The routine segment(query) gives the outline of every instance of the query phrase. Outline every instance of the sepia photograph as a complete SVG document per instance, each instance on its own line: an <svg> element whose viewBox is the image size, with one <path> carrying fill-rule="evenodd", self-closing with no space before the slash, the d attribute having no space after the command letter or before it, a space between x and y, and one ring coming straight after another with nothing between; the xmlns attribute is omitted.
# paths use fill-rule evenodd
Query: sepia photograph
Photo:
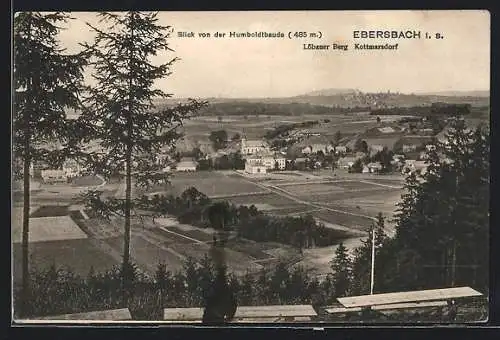
<svg viewBox="0 0 500 340"><path fill-rule="evenodd" d="M173 326L292 325L476 324L488 322L490 250L490 13L484 10L372 10L368 11L299 11L19 12L12 14L11 213L11 323L18 326L38 324L119 324L150 323Z"/></svg>

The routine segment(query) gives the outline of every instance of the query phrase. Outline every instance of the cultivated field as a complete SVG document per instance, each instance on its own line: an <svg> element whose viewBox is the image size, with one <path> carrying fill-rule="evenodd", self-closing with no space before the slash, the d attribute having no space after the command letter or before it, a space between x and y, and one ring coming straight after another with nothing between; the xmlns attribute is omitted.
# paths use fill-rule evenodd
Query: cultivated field
<svg viewBox="0 0 500 340"><path fill-rule="evenodd" d="M278 126L284 124L298 123L308 121L318 121L321 123L307 130L313 133L320 133L325 140L330 140L336 132L340 130L343 134L356 134L377 126L376 117L371 116L367 113L352 114L300 115L295 116L263 115L247 115L223 116L220 122L217 117L209 116L204 116L196 117L186 121L183 125L183 131L186 136L177 146L179 151L189 151L199 143L209 143L209 132L224 129L230 137L237 133L245 136L250 139L255 139L262 138L266 132L272 130ZM381 116L382 121L389 122L399 119L401 116Z"/></svg>
<svg viewBox="0 0 500 340"><path fill-rule="evenodd" d="M248 193L254 193L263 192L265 191L253 184L215 171L203 171L205 172L185 173L174 173L170 179L170 184L163 187L165 192L170 194L179 195L184 191L190 187L194 187L201 192L210 197L223 197ZM161 188L158 188L153 191L161 191Z"/></svg>
<svg viewBox="0 0 500 340"><path fill-rule="evenodd" d="M350 229L353 235L351 239L344 241L351 244L362 235L358 232L368 230L379 210L387 216L391 215L400 196L402 182L400 177L362 176L343 174L338 177L331 176L331 172L292 172L270 173L263 176L248 176L234 172L217 172L175 173L171 179L172 184L165 191L178 195L189 187L194 187L216 200L225 200L238 205L254 205L260 210L279 216L310 214L329 228ZM74 239L60 229L59 241L32 242L34 267L46 267L52 264L74 267L79 274L86 275L92 265L95 270L104 270L121 261L123 242L123 222L120 218L109 221L93 218L87 219L74 207L70 210L65 203L57 200L62 196L54 193L50 203L61 205L49 207L39 203L38 210L32 209L32 219L61 217L69 222L83 239ZM134 219L132 225L131 252L132 259L149 274L153 274L158 264L164 262L170 271L180 270L185 260L189 257L199 260L210 252L214 231L181 224L172 218L146 219ZM279 259L298 261L320 273L328 272L328 263L333 255L334 247L307 250L301 257L296 249L284 245L267 243L261 244L246 240L231 238L226 246L226 258L229 269L238 274L274 266ZM107 182L104 187L110 194L122 192L123 184ZM50 187L53 191L76 190L69 184ZM19 239L20 229L13 228L17 233ZM14 251L19 253L19 243ZM22 209L18 208L17 215ZM32 241L38 240L33 236Z"/></svg>
<svg viewBox="0 0 500 340"><path fill-rule="evenodd" d="M222 200L226 200L236 205L243 205L247 206L256 205L256 207L260 205L264 205L268 208L265 210L279 209L283 208L296 207L297 203L293 200L275 193L267 192L266 193L255 195L244 195L221 199Z"/></svg>

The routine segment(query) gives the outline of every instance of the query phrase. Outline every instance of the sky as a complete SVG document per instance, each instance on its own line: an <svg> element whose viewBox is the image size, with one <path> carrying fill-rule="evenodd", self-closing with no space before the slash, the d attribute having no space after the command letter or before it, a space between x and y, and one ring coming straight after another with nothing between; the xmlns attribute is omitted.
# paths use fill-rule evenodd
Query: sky
<svg viewBox="0 0 500 340"><path fill-rule="evenodd" d="M365 92L387 91L409 93L444 91L490 90L490 16L488 11L323 11L225 12L159 12L159 24L172 26L174 31L169 40L173 52L163 53L151 59L155 63L163 63L175 57L181 58L174 65L172 75L157 82L158 87L177 98L230 97L287 97L324 89L358 89ZM70 14L74 18L60 34L61 45L72 52L80 49L79 42L92 41L94 35L85 22L102 27L98 22L96 12L74 12ZM354 39L352 33L357 30L405 30L417 31L441 34L444 39ZM226 37L231 32L283 32L286 38L232 38ZM399 44L397 50L354 50L354 43L383 44ZM303 43L317 45L348 44L348 51L330 50L303 50ZM310 37L288 39L288 32L321 32L321 38ZM176 32L195 32L195 38L178 38ZM212 38L201 38L197 36L201 32L212 33ZM214 32L225 32L226 38L214 38Z"/></svg>

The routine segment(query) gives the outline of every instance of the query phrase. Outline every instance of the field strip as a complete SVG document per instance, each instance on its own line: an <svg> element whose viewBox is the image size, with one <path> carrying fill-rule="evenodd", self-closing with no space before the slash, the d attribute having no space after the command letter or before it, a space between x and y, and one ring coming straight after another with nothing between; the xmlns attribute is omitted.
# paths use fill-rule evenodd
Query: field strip
<svg viewBox="0 0 500 340"><path fill-rule="evenodd" d="M102 251L103 252L111 256L117 263L121 263L123 259L122 256L123 254L112 247L103 239L97 238L88 238L92 244Z"/></svg>
<svg viewBox="0 0 500 340"><path fill-rule="evenodd" d="M161 244L161 242L154 238L147 235L140 233L142 234L138 234L141 238L161 249L169 252L183 261L186 260L186 256L183 255L172 249Z"/></svg>
<svg viewBox="0 0 500 340"><path fill-rule="evenodd" d="M317 180L315 181L310 181L296 182L280 183L279 186L297 186L301 185L320 184L341 183L346 182L356 182L360 180Z"/></svg>
<svg viewBox="0 0 500 340"><path fill-rule="evenodd" d="M272 193L268 190L264 190L266 191L252 192L248 192L231 194L215 195L211 195L208 197L212 199L229 198L237 197L252 196L270 194Z"/></svg>
<svg viewBox="0 0 500 340"><path fill-rule="evenodd" d="M330 195L339 193L337 194L341 195L347 193L357 193L364 192L369 193L373 192L380 193L381 189L377 188L371 188L369 189L353 189L343 192L334 192L330 191L320 192L314 192L312 195L315 196ZM312 194L306 192L304 193L301 192L300 194L296 194L294 195L301 196L312 196L310 195ZM344 198L332 198L332 200L344 200Z"/></svg>
<svg viewBox="0 0 500 340"><path fill-rule="evenodd" d="M176 235L190 240L200 244L203 244L206 243L201 241L190 237L173 231L166 229L165 227L159 226L160 229L166 232L171 233Z"/></svg>
<svg viewBox="0 0 500 340"><path fill-rule="evenodd" d="M288 216L298 216L315 212L318 212L324 210L324 208L316 208L318 209L307 210L294 213L286 214Z"/></svg>
<svg viewBox="0 0 500 340"><path fill-rule="evenodd" d="M397 189L401 189L404 187L402 186L396 186L384 184L374 182L363 180L359 180L357 181L362 183L374 185L390 188Z"/></svg>
<svg viewBox="0 0 500 340"><path fill-rule="evenodd" d="M83 209L80 209L79 211L81 215L82 215L85 220L88 220L89 218L89 217L85 212Z"/></svg>
<svg viewBox="0 0 500 340"><path fill-rule="evenodd" d="M290 193L282 189L278 188L275 189L277 189L276 193L279 194L283 195L288 198L295 200L298 202L309 205L310 206L335 212L346 214L348 215L361 217L368 218L372 220L376 220L375 218L366 215L354 213L349 212L335 209L319 204L313 203L309 201L304 201L299 199Z"/></svg>
<svg viewBox="0 0 500 340"><path fill-rule="evenodd" d="M96 174L96 177L100 179L102 182L102 183L94 187L96 188L93 189L97 189L102 187L107 184L106 180L100 175Z"/></svg>
<svg viewBox="0 0 500 340"><path fill-rule="evenodd" d="M361 217L373 220L374 221L376 221L376 218L374 217L362 214L347 212L349 211L340 210L325 206L324 206L321 204L317 204L317 206L323 208L319 210L326 210L334 212L341 213L353 216Z"/></svg>
<svg viewBox="0 0 500 340"><path fill-rule="evenodd" d="M253 263L258 263L270 261L277 260L277 258L275 257L270 257L268 258L256 260L253 261Z"/></svg>
<svg viewBox="0 0 500 340"><path fill-rule="evenodd" d="M348 215L361 217L370 219L376 222L376 218L369 216L363 215L335 209L325 206L312 203L309 201L305 201L297 197L285 190L269 184L268 189L277 194L295 201L302 204L308 205L312 207L323 209L331 211ZM242 176L243 180L254 184L263 188L263 184L257 182L253 182L247 179Z"/></svg>

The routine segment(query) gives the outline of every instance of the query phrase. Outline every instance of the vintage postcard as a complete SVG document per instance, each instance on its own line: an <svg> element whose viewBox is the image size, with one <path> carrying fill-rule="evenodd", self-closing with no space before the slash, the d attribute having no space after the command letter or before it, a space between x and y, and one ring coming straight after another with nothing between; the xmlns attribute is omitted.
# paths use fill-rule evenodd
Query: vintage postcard
<svg viewBox="0 0 500 340"><path fill-rule="evenodd" d="M12 211L12 321L17 325L48 323L142 323L220 325L274 324L279 325L419 323L424 324L476 323L488 321L489 279L489 225L490 13L478 10L402 11L368 11L133 12L20 12L13 14Z"/></svg>

